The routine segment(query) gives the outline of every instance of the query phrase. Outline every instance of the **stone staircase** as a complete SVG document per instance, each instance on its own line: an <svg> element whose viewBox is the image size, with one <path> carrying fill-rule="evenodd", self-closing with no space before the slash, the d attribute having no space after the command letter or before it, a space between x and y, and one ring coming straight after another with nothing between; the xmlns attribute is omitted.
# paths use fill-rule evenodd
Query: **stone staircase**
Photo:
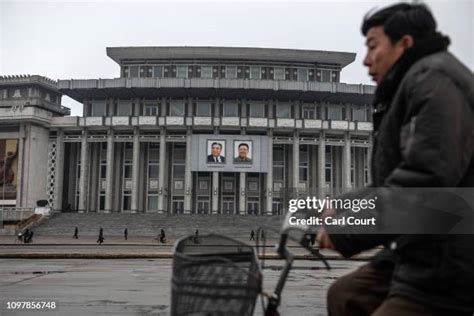
<svg viewBox="0 0 474 316"><path fill-rule="evenodd" d="M193 234L198 229L200 235L211 233L220 234L235 238L248 240L251 230L257 231L258 227L265 227L266 238L277 238L278 234L268 229L279 230L283 217L279 216L250 216L228 215L189 215L179 214L173 215L152 213L144 214L118 213L58 213L34 228L36 236L72 236L75 226L79 227L80 236L97 236L100 226L104 229L104 236L123 236L123 230L127 227L129 236L158 236L160 229L164 229L168 238L176 239L182 236Z"/></svg>

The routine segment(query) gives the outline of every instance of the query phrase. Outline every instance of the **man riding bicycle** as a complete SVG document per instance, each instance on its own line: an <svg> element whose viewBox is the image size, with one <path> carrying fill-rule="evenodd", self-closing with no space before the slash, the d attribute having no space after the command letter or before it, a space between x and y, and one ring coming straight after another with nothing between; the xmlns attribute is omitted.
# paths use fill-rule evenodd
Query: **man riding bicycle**
<svg viewBox="0 0 474 316"><path fill-rule="evenodd" d="M377 86L374 101L374 148L372 156L372 187L379 188L474 187L474 92L472 72L447 51L450 39L436 31L436 23L432 15L425 5L401 3L381 10L365 18L362 27L368 50L364 62ZM330 316L359 315L471 315L474 311L474 239L472 235L398 235L338 234L323 230L319 232L317 239L321 247L334 249L347 257L379 245L387 246L370 263L349 274L338 279L328 290L328 308Z"/></svg>

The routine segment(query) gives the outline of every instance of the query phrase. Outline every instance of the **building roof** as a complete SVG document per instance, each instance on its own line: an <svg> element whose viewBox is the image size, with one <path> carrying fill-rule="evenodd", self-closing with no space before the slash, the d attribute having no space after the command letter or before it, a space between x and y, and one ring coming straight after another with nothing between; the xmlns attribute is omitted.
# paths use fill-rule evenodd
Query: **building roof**
<svg viewBox="0 0 474 316"><path fill-rule="evenodd" d="M37 75L5 75L0 77L0 86L17 85L27 85L36 84L57 92L58 92L57 87L57 81L51 79L43 76Z"/></svg>
<svg viewBox="0 0 474 316"><path fill-rule="evenodd" d="M264 48L234 47L203 47L193 46L171 47L107 47L107 55L120 65L125 61L139 60L162 59L168 60L189 59L197 60L202 59L234 60L249 61L266 61L296 63L329 64L337 65L342 68L353 62L356 56L356 53L312 50L288 49Z"/></svg>
<svg viewBox="0 0 474 316"><path fill-rule="evenodd" d="M336 103L371 104L375 87L370 85L364 85L324 82L308 82L234 79L209 79L195 78L189 79L167 78L114 78L116 79L58 80L58 87L60 92L80 102L85 98L93 99L116 98L128 99L136 97L154 99L161 97L167 97L184 98L189 97L208 98L225 97L230 99L241 98L244 94L247 98L256 100L265 99L293 100L297 99L306 102L314 102L312 101Z"/></svg>

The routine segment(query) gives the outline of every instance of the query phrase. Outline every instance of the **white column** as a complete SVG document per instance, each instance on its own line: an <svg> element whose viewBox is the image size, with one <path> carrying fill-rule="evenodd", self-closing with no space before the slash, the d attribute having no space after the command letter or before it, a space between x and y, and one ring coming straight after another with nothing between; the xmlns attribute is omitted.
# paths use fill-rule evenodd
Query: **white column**
<svg viewBox="0 0 474 316"><path fill-rule="evenodd" d="M166 144L165 133L164 128L161 132L160 137L159 161L159 165L158 186L158 212L164 212L165 210L164 202L165 190L166 192L165 185L165 180L166 148Z"/></svg>
<svg viewBox="0 0 474 316"><path fill-rule="evenodd" d="M88 138L88 134L87 130L83 130L83 134L81 140L81 157L79 189L79 203L78 212L87 212L88 190L89 167L88 156L88 150L89 148L87 138Z"/></svg>
<svg viewBox="0 0 474 316"><path fill-rule="evenodd" d="M191 129L188 128L187 132L186 141L186 146L185 169L185 184L184 209L184 213L189 214L191 213L191 209L192 205L191 201L192 195L192 181L191 162L191 158L192 154L191 149L191 140L192 138Z"/></svg>
<svg viewBox="0 0 474 316"><path fill-rule="evenodd" d="M31 139L31 125L26 123L23 127L24 135L23 149L23 153L22 166L23 164L22 173L22 183L21 187L22 191L21 198L21 203L20 203L22 207L29 207L28 202L28 197L29 187L28 189L29 181L29 177L30 171L29 173L30 166L33 168L29 162L31 159L31 153L30 149Z"/></svg>
<svg viewBox="0 0 474 316"><path fill-rule="evenodd" d="M318 190L320 198L321 198L325 197L326 193L325 187L326 183L325 177L326 177L325 167L326 159L325 150L326 146L325 139L325 134L321 130L319 138L318 155Z"/></svg>
<svg viewBox="0 0 474 316"><path fill-rule="evenodd" d="M343 150L342 161L342 177L343 175L342 184L342 192L346 192L351 190L352 189L351 182L351 147L350 134L346 132L345 137L345 141Z"/></svg>
<svg viewBox="0 0 474 316"><path fill-rule="evenodd" d="M244 172L240 172L239 189L239 214L242 215L246 215L246 209L247 205L246 204L246 173Z"/></svg>
<svg viewBox="0 0 474 316"><path fill-rule="evenodd" d="M113 207L113 179L114 161L115 163L114 154L115 145L114 142L114 134L113 129L108 130L107 143L107 154L106 177L106 186L105 203L104 212L111 212Z"/></svg>
<svg viewBox="0 0 474 316"><path fill-rule="evenodd" d="M24 207L22 200L23 188L22 190L23 182L23 167L24 161L25 139L25 129L24 125L20 124L19 129L18 152L18 162L16 180L17 178L16 206L19 207Z"/></svg>
<svg viewBox="0 0 474 316"><path fill-rule="evenodd" d="M64 150L63 135L63 131L59 130L57 133L56 148L56 161L55 178L54 193L55 199L53 204L55 209L53 210L58 211L62 210L62 196L63 190L64 168Z"/></svg>
<svg viewBox="0 0 474 316"><path fill-rule="evenodd" d="M140 147L139 134L139 129L135 128L133 140L133 155L132 178L132 185L131 208L131 212L138 212L138 192L139 184L138 186L139 168Z"/></svg>
<svg viewBox="0 0 474 316"><path fill-rule="evenodd" d="M267 159L267 163L268 169L266 179L266 210L264 210L268 216L272 214L273 191L273 131L269 129L268 134L268 140Z"/></svg>

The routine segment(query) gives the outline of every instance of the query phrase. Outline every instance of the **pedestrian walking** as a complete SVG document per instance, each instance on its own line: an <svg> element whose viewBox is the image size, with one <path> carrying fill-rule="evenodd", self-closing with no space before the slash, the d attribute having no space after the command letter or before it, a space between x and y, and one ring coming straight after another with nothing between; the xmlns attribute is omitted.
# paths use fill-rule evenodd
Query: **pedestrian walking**
<svg viewBox="0 0 474 316"><path fill-rule="evenodd" d="M161 229L159 237L160 241L161 244L166 243L166 238L165 231L162 229Z"/></svg>
<svg viewBox="0 0 474 316"><path fill-rule="evenodd" d="M128 228L125 228L124 233L124 239L127 240L128 240Z"/></svg>
<svg viewBox="0 0 474 316"><path fill-rule="evenodd" d="M98 235L97 244L98 242L100 246L104 241L105 237L104 239L103 232L103 228L101 227L99 231L99 237Z"/></svg>
<svg viewBox="0 0 474 316"><path fill-rule="evenodd" d="M32 231L30 231L24 235L24 243L31 243L33 242L33 238L34 232Z"/></svg>
<svg viewBox="0 0 474 316"><path fill-rule="evenodd" d="M251 230L250 237L250 241L255 240L255 234L254 230Z"/></svg>
<svg viewBox="0 0 474 316"><path fill-rule="evenodd" d="M73 238L74 239L78 239L78 227L76 226L74 231Z"/></svg>
<svg viewBox="0 0 474 316"><path fill-rule="evenodd" d="M196 230L195 232L194 239L194 243L197 244L199 243L199 230Z"/></svg>

